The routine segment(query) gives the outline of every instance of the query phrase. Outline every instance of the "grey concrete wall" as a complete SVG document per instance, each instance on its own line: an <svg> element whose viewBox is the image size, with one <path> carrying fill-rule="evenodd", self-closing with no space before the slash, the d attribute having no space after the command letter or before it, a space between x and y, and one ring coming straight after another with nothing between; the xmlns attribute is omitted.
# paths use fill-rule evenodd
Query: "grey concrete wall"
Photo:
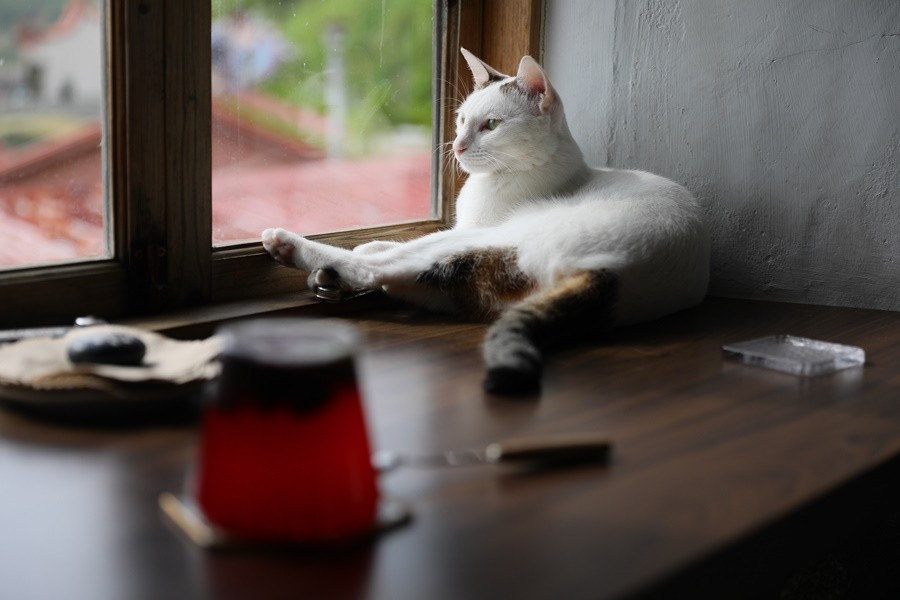
<svg viewBox="0 0 900 600"><path fill-rule="evenodd" d="M900 310L900 0L547 0L543 61L565 104L570 124L590 163L655 171L683 183L700 197L714 230L711 294L717 295Z"/></svg>

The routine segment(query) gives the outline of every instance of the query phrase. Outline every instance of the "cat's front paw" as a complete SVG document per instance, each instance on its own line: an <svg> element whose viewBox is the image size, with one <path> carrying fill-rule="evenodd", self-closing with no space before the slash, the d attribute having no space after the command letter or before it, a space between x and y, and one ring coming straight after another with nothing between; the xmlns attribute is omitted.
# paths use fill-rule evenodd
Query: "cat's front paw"
<svg viewBox="0 0 900 600"><path fill-rule="evenodd" d="M270 254L274 260L286 266L297 267L295 256L299 240L303 240L299 236L283 229L277 228L271 228L263 231L261 236L264 249Z"/></svg>
<svg viewBox="0 0 900 600"><path fill-rule="evenodd" d="M355 289L342 279L339 274L335 269L329 267L327 268L317 269L311 272L307 280L310 291L312 292L316 299L327 302L340 302L360 295L370 290Z"/></svg>

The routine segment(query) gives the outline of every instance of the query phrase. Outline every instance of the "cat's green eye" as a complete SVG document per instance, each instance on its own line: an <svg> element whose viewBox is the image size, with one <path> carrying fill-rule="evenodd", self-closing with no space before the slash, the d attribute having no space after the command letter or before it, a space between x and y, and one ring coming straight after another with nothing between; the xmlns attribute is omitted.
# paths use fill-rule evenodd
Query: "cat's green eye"
<svg viewBox="0 0 900 600"><path fill-rule="evenodd" d="M489 119L484 123L484 128L488 130L495 130L498 126L500 124L501 120L497 119Z"/></svg>

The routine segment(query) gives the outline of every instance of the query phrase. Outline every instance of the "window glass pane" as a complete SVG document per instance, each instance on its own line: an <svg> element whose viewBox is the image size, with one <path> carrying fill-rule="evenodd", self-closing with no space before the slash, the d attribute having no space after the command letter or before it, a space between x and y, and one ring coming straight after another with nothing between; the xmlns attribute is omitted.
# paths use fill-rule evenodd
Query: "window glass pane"
<svg viewBox="0 0 900 600"><path fill-rule="evenodd" d="M103 101L102 36L102 11L98 0L0 0L0 269L54 262L107 256L105 225L108 221L103 188L101 142L101 120Z"/></svg>
<svg viewBox="0 0 900 600"><path fill-rule="evenodd" d="M213 96L213 242L217 245L233 241L256 240L264 227L281 226L307 234L431 218L432 1L416 0L213 0L212 48Z"/></svg>

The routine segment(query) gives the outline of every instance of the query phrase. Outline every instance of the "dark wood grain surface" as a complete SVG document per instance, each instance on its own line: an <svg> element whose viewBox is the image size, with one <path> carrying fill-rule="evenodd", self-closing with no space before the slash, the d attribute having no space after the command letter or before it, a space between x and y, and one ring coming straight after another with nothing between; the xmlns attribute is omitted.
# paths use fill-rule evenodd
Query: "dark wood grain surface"
<svg viewBox="0 0 900 600"><path fill-rule="evenodd" d="M861 516L881 509L893 492L900 446L900 313L724 300L711 300L701 307L651 324L621 330L596 343L556 354L549 360L541 396L514 399L486 396L481 390L480 340L485 327L393 308L350 318L366 333L360 368L374 447L418 451L479 446L500 438L551 432L605 431L616 443L610 465L548 471L480 467L450 470L399 470L381 476L382 493L412 505L414 521L368 545L337 552L207 552L191 546L162 520L156 504L160 492L184 490L193 460L197 433L192 425L153 425L102 429L53 424L7 410L0 411L0 598L134 599L163 598L606 598L696 589L720 597L740 597L758 589L777 589L787 572L845 533ZM723 360L721 344L781 332L861 346L867 351L867 366L807 380ZM790 548L796 565L740 570L746 562L779 558L778 548Z"/></svg>

